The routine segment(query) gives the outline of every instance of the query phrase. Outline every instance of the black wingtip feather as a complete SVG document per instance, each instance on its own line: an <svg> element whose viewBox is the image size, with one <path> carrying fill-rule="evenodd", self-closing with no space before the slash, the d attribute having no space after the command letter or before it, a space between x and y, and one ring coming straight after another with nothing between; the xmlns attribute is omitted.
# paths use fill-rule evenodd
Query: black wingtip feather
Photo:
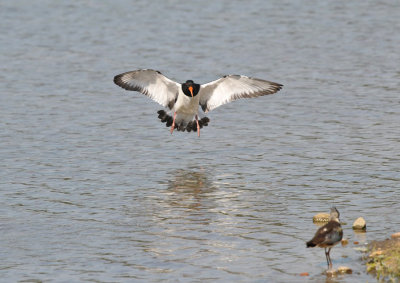
<svg viewBox="0 0 400 283"><path fill-rule="evenodd" d="M117 75L115 76L114 77L113 82L118 85L119 80L120 82L121 75Z"/></svg>

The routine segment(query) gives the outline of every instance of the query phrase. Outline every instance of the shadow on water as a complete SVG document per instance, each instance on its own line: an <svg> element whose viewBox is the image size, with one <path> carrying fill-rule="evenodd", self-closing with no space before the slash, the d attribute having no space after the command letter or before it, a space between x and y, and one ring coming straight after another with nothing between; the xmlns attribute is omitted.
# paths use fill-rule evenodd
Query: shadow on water
<svg viewBox="0 0 400 283"><path fill-rule="evenodd" d="M193 209L194 210L201 210L202 208L211 206L209 195L213 193L217 188L213 182L210 173L201 168L194 168L192 169L178 169L168 174L169 177L167 181L167 189L165 192L168 196L168 204L172 207Z"/></svg>

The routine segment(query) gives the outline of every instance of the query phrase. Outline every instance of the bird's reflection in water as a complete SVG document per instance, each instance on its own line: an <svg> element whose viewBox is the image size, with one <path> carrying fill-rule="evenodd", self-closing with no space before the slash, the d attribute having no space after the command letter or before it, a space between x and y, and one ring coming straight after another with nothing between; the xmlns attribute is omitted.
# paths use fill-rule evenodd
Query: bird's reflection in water
<svg viewBox="0 0 400 283"><path fill-rule="evenodd" d="M204 206L208 207L212 204L210 202L213 197L209 198L216 189L215 185L210 179L210 173L201 168L194 168L196 169L186 170L181 169L175 171L170 174L171 177L168 181L168 188L166 192L168 195L168 204L171 206L181 208L187 208L197 210L201 209Z"/></svg>

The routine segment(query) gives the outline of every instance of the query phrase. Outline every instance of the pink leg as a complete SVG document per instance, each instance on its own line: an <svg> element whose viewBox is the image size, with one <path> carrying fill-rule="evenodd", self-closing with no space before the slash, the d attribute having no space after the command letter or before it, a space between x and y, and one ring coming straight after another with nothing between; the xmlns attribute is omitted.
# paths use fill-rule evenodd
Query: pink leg
<svg viewBox="0 0 400 283"><path fill-rule="evenodd" d="M198 120L198 116L196 114L195 119L196 117L197 129L198 137L200 137L200 128Z"/></svg>
<svg viewBox="0 0 400 283"><path fill-rule="evenodd" d="M170 132L172 134L174 130L175 125L175 121L177 113L175 112L174 114L173 121Z"/></svg>

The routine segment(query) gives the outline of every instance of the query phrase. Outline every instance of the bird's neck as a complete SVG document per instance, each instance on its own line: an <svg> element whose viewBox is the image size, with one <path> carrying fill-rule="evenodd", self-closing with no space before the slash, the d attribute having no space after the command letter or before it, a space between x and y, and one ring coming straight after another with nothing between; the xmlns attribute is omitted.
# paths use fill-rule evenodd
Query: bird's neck
<svg viewBox="0 0 400 283"><path fill-rule="evenodd" d="M339 219L336 217L330 217L330 221L334 221L335 222L340 223Z"/></svg>

